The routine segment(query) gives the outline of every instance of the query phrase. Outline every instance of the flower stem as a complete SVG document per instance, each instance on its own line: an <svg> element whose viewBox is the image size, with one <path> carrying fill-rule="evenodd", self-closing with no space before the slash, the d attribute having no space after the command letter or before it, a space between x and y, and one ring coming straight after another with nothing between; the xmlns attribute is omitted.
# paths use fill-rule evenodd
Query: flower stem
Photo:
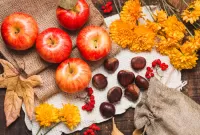
<svg viewBox="0 0 200 135"><path fill-rule="evenodd" d="M36 135L38 135L42 128L43 127L40 127Z"/></svg>
<svg viewBox="0 0 200 135"><path fill-rule="evenodd" d="M48 130L44 135L48 134L52 129L61 123L61 121L57 123Z"/></svg>
<svg viewBox="0 0 200 135"><path fill-rule="evenodd" d="M185 5L189 6L187 2L185 0L181 0L185 3Z"/></svg>
<svg viewBox="0 0 200 135"><path fill-rule="evenodd" d="M119 15L120 15L120 12L115 1L116 0L113 0L115 7Z"/></svg>

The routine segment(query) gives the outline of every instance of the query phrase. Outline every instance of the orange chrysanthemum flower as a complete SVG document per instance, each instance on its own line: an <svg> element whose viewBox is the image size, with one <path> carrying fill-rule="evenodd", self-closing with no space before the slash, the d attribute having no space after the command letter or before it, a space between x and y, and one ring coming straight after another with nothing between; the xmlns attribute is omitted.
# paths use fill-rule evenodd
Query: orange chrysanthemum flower
<svg viewBox="0 0 200 135"><path fill-rule="evenodd" d="M150 51L151 51L154 45L155 36L156 34L150 29L144 25L139 25L141 26L137 26L134 30L134 36L133 34L134 39L132 45L130 46L130 50L134 51L135 52Z"/></svg>
<svg viewBox="0 0 200 135"><path fill-rule="evenodd" d="M134 28L131 25L120 20L116 20L118 21L114 21L110 26L110 35L112 39L113 40L119 45L123 48L127 48L126 47L131 45L134 37L133 38L134 33L132 29Z"/></svg>
<svg viewBox="0 0 200 135"><path fill-rule="evenodd" d="M136 21L140 18L142 17L142 10L139 0L128 0L123 7L121 12L120 15L121 20L127 23L130 23L132 25L136 25Z"/></svg>
<svg viewBox="0 0 200 135"><path fill-rule="evenodd" d="M195 67L197 63L198 58L196 53L190 54L181 52L180 50L174 48L170 53L169 56L171 64L177 69L179 70L186 69L191 69Z"/></svg>
<svg viewBox="0 0 200 135"><path fill-rule="evenodd" d="M187 9L183 11L182 15L182 19L187 22L190 22L192 24L198 20L199 20L200 14L200 1L198 0L197 0L193 2L189 5Z"/></svg>

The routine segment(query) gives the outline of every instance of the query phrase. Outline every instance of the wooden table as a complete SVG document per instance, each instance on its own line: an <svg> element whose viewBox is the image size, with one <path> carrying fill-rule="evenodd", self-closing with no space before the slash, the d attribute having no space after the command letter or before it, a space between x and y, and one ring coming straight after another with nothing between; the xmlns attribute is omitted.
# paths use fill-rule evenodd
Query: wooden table
<svg viewBox="0 0 200 135"><path fill-rule="evenodd" d="M5 123L6 123L3 108L5 93L5 89L0 89L0 135L31 135L31 132L27 129L25 124L24 121L24 114L22 110L21 113L21 117L19 117L17 121L12 124L9 128L6 128ZM188 85L184 88L183 92L193 99L195 101L200 104L200 85L198 85L200 81L200 61L198 61L198 63L197 67L191 70L186 70L182 71L182 80L186 80L188 81ZM128 111L122 115L116 116L116 123L119 129L126 135L132 135L134 128L133 115L134 117L134 109L128 109ZM110 119L109 121L99 124L98 124L101 128L101 132L100 130L99 135L110 135L110 134L112 130L112 123ZM101 4L104 4L103 0L98 0L93 0L93 2L103 15L105 17L115 14L116 14L116 10L114 8L114 10L111 14L107 15L103 14L101 10ZM147 3L151 3L156 4L158 0L146 0ZM83 133L81 132L77 132L73 134L71 135L80 135ZM121 0L122 5L126 0ZM1 59L3 57L1 56L0 56ZM106 0L104 0L104 1L108 1Z"/></svg>

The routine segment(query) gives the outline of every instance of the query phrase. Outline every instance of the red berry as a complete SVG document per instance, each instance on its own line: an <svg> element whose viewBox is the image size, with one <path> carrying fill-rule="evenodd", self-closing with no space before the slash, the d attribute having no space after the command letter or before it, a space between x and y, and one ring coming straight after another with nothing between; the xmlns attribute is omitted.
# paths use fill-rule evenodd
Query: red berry
<svg viewBox="0 0 200 135"><path fill-rule="evenodd" d="M154 61L152 63L152 67L156 67L157 63L158 62Z"/></svg>
<svg viewBox="0 0 200 135"><path fill-rule="evenodd" d="M147 71L151 71L151 67L147 67L147 69L146 67Z"/></svg>
<svg viewBox="0 0 200 135"><path fill-rule="evenodd" d="M154 73L151 73L151 77L154 77Z"/></svg>
<svg viewBox="0 0 200 135"><path fill-rule="evenodd" d="M156 60L157 65L160 65L161 64L161 60L159 59Z"/></svg>
<svg viewBox="0 0 200 135"><path fill-rule="evenodd" d="M105 6L102 6L101 9L104 10L105 8Z"/></svg>
<svg viewBox="0 0 200 135"><path fill-rule="evenodd" d="M110 6L112 5L112 2L110 1L106 3Z"/></svg>

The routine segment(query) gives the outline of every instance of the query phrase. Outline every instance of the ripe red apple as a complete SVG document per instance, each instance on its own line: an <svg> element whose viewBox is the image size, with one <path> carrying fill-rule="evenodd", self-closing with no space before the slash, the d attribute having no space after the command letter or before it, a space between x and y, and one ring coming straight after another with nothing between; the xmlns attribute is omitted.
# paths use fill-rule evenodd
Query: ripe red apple
<svg viewBox="0 0 200 135"><path fill-rule="evenodd" d="M56 71L56 82L60 89L65 92L70 93L75 93L85 89L89 84L91 79L92 75L90 68L86 62L78 58L70 58L66 60L59 65Z"/></svg>
<svg viewBox="0 0 200 135"><path fill-rule="evenodd" d="M73 8L69 10L63 9L65 8L58 7L56 11L57 18L59 23L65 28L69 30L75 30L79 29L87 22L89 15L89 7L85 0L78 0L78 1L74 8Z"/></svg>
<svg viewBox="0 0 200 135"><path fill-rule="evenodd" d="M16 12L18 13L14 13L6 17L3 22L1 28L1 34L4 41L6 45L15 50L25 50L31 48L34 44L38 34L38 27L36 21L29 15L24 13Z"/></svg>
<svg viewBox="0 0 200 135"><path fill-rule="evenodd" d="M46 61L52 63L59 63L63 61L68 58L72 50L72 42L70 36L64 31L58 28L48 28L38 35L38 37L36 41L36 49L40 56Z"/></svg>
<svg viewBox="0 0 200 135"><path fill-rule="evenodd" d="M82 29L78 35L77 40L77 46L81 54L86 60L95 61L99 60L104 57L107 56L111 49L111 41L109 35L106 30L101 27L97 26L88 26L83 29Z"/></svg>

